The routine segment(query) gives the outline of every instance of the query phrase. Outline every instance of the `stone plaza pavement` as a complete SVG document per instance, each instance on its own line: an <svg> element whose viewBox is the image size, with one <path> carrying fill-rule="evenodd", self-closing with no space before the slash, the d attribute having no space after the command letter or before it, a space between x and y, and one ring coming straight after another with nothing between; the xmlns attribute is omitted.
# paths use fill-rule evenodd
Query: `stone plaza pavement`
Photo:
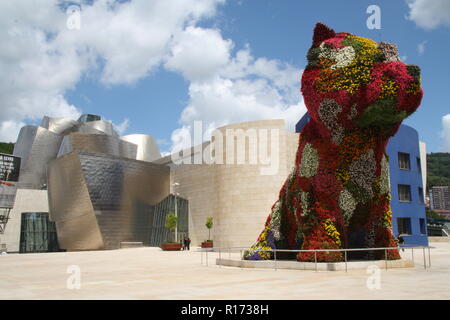
<svg viewBox="0 0 450 320"><path fill-rule="evenodd" d="M380 270L380 289L369 289L367 285L369 274L364 270L321 272L294 270L244 269L216 266L214 257L218 257L218 253L209 253L208 266L201 264L201 253L195 250L176 252L165 252L157 248L148 247L107 251L96 251L57 253L25 254L12 254L0 256L0 299L192 299L395 299L450 299L450 243L440 242L431 242L431 268L424 269L422 250L416 250L414 256L416 264L414 268ZM79 266L81 276L79 289L69 289L67 283L72 283L73 274L67 273L68 267L73 265ZM403 254L410 258L410 251L406 250Z"/></svg>

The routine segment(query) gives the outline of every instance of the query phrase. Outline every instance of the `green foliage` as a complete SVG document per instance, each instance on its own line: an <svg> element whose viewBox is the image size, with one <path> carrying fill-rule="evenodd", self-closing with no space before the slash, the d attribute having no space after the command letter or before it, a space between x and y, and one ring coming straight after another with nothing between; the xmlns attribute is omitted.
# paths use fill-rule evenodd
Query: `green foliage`
<svg viewBox="0 0 450 320"><path fill-rule="evenodd" d="M171 212L169 212L166 217L165 224L165 228L169 230L171 235L172 234L174 235L171 237L175 238L175 235L174 230L176 229L178 217L173 213Z"/></svg>
<svg viewBox="0 0 450 320"><path fill-rule="evenodd" d="M206 218L206 222L205 225L208 229L209 234L208 236L208 240L206 241L210 241L210 230L213 226L213 217L210 216Z"/></svg>
<svg viewBox="0 0 450 320"><path fill-rule="evenodd" d="M407 68L408 73L416 79L419 79L420 77L420 67L419 67L416 65L408 65Z"/></svg>
<svg viewBox="0 0 450 320"><path fill-rule="evenodd" d="M14 147L14 143L10 143L0 142L0 153L8 154L12 154L13 152Z"/></svg>
<svg viewBox="0 0 450 320"><path fill-rule="evenodd" d="M321 52L321 48L317 47L313 47L311 48L310 48L307 54L308 66L309 67L315 67L318 65L319 53Z"/></svg>
<svg viewBox="0 0 450 320"><path fill-rule="evenodd" d="M211 229L213 226L213 217L210 216L206 218L206 221L205 226L209 229Z"/></svg>
<svg viewBox="0 0 450 320"><path fill-rule="evenodd" d="M356 122L363 128L376 127L388 131L392 129L393 124L397 123L401 121L407 117L406 111L399 112L393 109L396 103L394 98L387 98L383 99L379 99L368 107L364 112L362 116Z"/></svg>
<svg viewBox="0 0 450 320"><path fill-rule="evenodd" d="M427 187L430 188L433 186L442 186L450 185L450 153L432 153L427 155Z"/></svg>
<svg viewBox="0 0 450 320"><path fill-rule="evenodd" d="M171 212L167 214L165 222L165 228L172 231L173 230L175 230L177 223L178 217L173 213Z"/></svg>
<svg viewBox="0 0 450 320"><path fill-rule="evenodd" d="M428 208L426 208L426 215L427 219L445 219L445 217L438 213Z"/></svg>

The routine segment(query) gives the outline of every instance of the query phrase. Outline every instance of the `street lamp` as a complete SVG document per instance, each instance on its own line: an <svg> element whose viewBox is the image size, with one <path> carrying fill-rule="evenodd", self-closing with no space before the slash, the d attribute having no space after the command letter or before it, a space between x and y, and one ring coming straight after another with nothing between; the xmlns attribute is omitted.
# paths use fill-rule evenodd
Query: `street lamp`
<svg viewBox="0 0 450 320"><path fill-rule="evenodd" d="M179 193L175 192L175 187L181 185L177 182L176 182L172 184L174 188L175 202L175 216L178 217L177 210L177 195L178 197ZM177 222L175 230L175 242L178 242L178 220L177 218Z"/></svg>

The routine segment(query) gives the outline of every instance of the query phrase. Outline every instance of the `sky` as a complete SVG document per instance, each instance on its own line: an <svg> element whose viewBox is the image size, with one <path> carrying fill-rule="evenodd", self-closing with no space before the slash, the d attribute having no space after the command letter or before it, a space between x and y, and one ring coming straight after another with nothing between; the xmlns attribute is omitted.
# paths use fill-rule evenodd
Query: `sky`
<svg viewBox="0 0 450 320"><path fill-rule="evenodd" d="M224 124L265 119L286 119L287 130L294 130L295 124L306 111L300 91L300 79L306 64L306 53L311 45L312 31L316 22L323 22L338 32L346 32L380 41L397 43L402 61L421 66L424 97L418 111L403 122L419 131L420 140L426 142L428 152L450 152L450 80L450 0L348 0L344 1L256 0L115 0L81 1L2 0L0 4L0 107L0 141L14 142L21 127L27 124L39 124L44 115L77 119L83 113L97 114L112 122L121 135L140 133L154 135L164 155L186 145L195 120L201 120L206 133ZM369 29L367 23L374 12L366 10L371 4L380 7L380 29Z"/></svg>

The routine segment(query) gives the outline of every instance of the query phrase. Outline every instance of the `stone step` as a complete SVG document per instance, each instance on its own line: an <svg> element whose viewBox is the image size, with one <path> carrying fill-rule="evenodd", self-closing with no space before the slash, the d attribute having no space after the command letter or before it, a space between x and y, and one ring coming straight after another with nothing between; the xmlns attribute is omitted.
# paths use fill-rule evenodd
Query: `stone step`
<svg viewBox="0 0 450 320"><path fill-rule="evenodd" d="M132 248L143 247L143 242L122 242L121 241L120 246L121 249L126 248Z"/></svg>

